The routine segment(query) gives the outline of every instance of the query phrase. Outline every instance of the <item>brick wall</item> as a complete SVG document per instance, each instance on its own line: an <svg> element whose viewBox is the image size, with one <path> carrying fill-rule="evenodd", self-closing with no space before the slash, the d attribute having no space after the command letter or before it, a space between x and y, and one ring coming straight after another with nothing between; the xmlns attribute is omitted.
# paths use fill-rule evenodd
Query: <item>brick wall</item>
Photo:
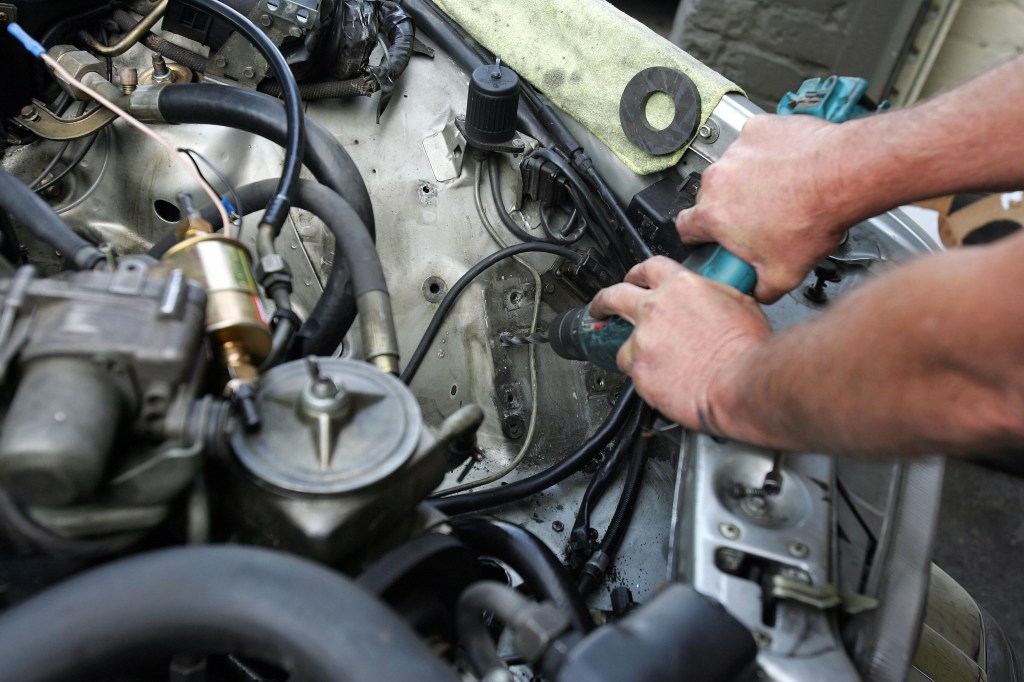
<svg viewBox="0 0 1024 682"><path fill-rule="evenodd" d="M698 58L744 87L751 99L772 112L779 98L788 91L796 89L806 78L825 76L835 73L867 77L873 84L887 79L886 63L893 64L920 6L920 0L681 0L670 38ZM880 82L876 85L880 90L886 83Z"/></svg>

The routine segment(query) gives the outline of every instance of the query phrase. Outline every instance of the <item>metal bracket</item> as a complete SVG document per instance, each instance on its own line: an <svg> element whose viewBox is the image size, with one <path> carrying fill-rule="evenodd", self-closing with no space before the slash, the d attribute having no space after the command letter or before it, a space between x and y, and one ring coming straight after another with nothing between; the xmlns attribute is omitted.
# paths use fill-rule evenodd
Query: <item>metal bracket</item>
<svg viewBox="0 0 1024 682"><path fill-rule="evenodd" d="M69 140L82 138L100 130L117 118L116 114L104 107L95 108L81 116L69 118L60 118L46 108L42 102L34 99L32 103L23 108L19 116L11 120L42 138L53 140Z"/></svg>
<svg viewBox="0 0 1024 682"><path fill-rule="evenodd" d="M421 142L436 180L440 183L455 179L461 175L467 148L467 140L455 125L453 117L441 130L424 138Z"/></svg>
<svg viewBox="0 0 1024 682"><path fill-rule="evenodd" d="M839 592L835 585L829 583L818 586L813 586L804 581L790 578L780 574L775 574L772 578L771 596L776 599L794 601L822 610L841 606L843 611L851 615L875 609L878 604L876 599L861 594L843 594Z"/></svg>
<svg viewBox="0 0 1024 682"><path fill-rule="evenodd" d="M17 7L10 3L0 3L0 25L12 23L17 21Z"/></svg>
<svg viewBox="0 0 1024 682"><path fill-rule="evenodd" d="M307 33L315 23L319 13L319 2L315 0L260 0L257 9L260 13L266 13L281 19L298 28L300 33ZM295 37L294 33L288 32Z"/></svg>

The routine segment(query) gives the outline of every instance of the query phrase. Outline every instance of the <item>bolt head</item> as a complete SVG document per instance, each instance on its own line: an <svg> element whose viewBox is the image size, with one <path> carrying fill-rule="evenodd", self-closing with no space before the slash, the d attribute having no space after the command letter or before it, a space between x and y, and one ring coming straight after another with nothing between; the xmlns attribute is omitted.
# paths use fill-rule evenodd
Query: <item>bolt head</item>
<svg viewBox="0 0 1024 682"><path fill-rule="evenodd" d="M20 114L21 117L30 120L35 120L39 118L39 117L33 105L26 105L21 109Z"/></svg>
<svg viewBox="0 0 1024 682"><path fill-rule="evenodd" d="M735 540L739 538L741 534L740 528L735 524L728 522L724 522L719 525L719 530L722 536L730 540Z"/></svg>
<svg viewBox="0 0 1024 682"><path fill-rule="evenodd" d="M806 558L810 552L808 545L798 541L792 541L787 544L787 550L792 557L799 558Z"/></svg>
<svg viewBox="0 0 1024 682"><path fill-rule="evenodd" d="M214 59L214 63L217 67L221 68L225 68L228 64L228 60L223 56L219 56Z"/></svg>
<svg viewBox="0 0 1024 682"><path fill-rule="evenodd" d="M273 23L273 18L268 14L262 14L260 17L260 22L262 26L266 27L270 27Z"/></svg>
<svg viewBox="0 0 1024 682"><path fill-rule="evenodd" d="M243 75L247 78L252 79L255 75L255 70L251 67L245 67L243 71Z"/></svg>

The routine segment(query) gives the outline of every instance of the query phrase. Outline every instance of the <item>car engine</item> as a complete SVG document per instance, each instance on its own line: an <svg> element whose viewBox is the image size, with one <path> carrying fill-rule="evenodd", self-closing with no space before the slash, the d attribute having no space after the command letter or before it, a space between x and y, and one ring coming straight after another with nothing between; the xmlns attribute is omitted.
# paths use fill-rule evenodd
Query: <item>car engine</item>
<svg viewBox="0 0 1024 682"><path fill-rule="evenodd" d="M536 339L561 312L581 306L651 253L685 260L705 253L679 244L673 217L696 201L701 176L759 110L733 85L604 2L405 0L136 0L122 3L24 1L0 5L0 21L24 28L50 61L158 134L160 145L4 34L2 52L11 72L4 108L0 235L0 680L734 680L903 680L911 669L925 614L942 460L840 460L824 454L771 452L681 429L645 407L623 374L557 355ZM800 288L766 309L777 330L813 317L863 281L935 245L907 215L897 210L861 223ZM647 73L632 68L633 53L661 60Z"/></svg>

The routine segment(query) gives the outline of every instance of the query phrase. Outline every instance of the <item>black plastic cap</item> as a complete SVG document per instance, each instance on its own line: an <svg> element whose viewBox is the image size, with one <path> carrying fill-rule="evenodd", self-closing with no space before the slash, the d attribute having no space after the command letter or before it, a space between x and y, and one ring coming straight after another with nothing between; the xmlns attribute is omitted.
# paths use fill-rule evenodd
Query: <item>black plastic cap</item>
<svg viewBox="0 0 1024 682"><path fill-rule="evenodd" d="M514 71L498 64L483 65L474 70L470 81L465 120L465 132L471 143L476 142L495 144L506 142L515 137L520 88L519 77Z"/></svg>

